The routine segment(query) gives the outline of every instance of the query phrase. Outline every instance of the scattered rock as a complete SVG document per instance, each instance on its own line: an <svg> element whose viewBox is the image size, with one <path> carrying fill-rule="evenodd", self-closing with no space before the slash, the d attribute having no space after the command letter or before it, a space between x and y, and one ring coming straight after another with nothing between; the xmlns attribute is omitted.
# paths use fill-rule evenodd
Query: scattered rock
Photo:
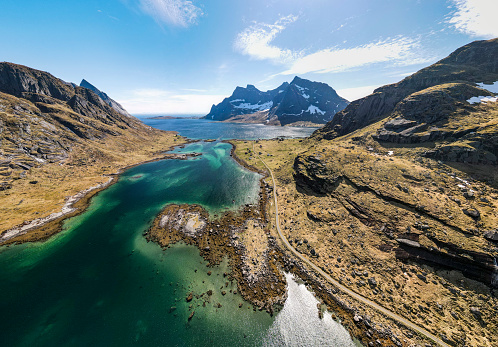
<svg viewBox="0 0 498 347"><path fill-rule="evenodd" d="M465 191L467 192L463 192L465 193L463 194L466 199L473 199L475 196L474 192L470 191Z"/></svg>
<svg viewBox="0 0 498 347"><path fill-rule="evenodd" d="M480 213L477 209L473 208L468 208L470 209L462 209L463 213L475 219L481 218L480 217Z"/></svg>
<svg viewBox="0 0 498 347"><path fill-rule="evenodd" d="M193 297L193 293L192 292L190 293L189 294L186 298L186 302L188 302L192 301Z"/></svg>
<svg viewBox="0 0 498 347"><path fill-rule="evenodd" d="M476 319L481 320L482 318L482 314L479 309L480 308L474 307L470 307L470 312L474 315Z"/></svg>
<svg viewBox="0 0 498 347"><path fill-rule="evenodd" d="M368 280L369 285L373 287L377 286L377 282L375 278L371 277Z"/></svg>
<svg viewBox="0 0 498 347"><path fill-rule="evenodd" d="M494 230L485 231L483 235L486 239L496 242L498 242L498 229L494 229Z"/></svg>

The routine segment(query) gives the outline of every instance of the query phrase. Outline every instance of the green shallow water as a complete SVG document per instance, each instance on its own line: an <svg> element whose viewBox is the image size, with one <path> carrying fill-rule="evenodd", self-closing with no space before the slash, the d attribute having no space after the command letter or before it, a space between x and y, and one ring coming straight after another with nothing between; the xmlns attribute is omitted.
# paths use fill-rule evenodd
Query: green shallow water
<svg viewBox="0 0 498 347"><path fill-rule="evenodd" d="M242 168L229 157L230 145L222 143L202 143L192 144L176 151L187 152L191 151L202 152L202 156L185 160L168 160L145 164L131 169L124 173L117 183L96 196L85 213L67 221L63 232L45 242L0 248L0 345L5 346L229 346L237 345L246 346L313 345L349 346L353 344L345 329L331 319L317 320L316 301L305 288L290 280L288 301L281 312L273 318L264 312L254 311L246 302L240 309L241 297L228 291L237 287L232 283L225 289L228 295L222 296L220 287L225 285L224 271L229 271L226 262L209 270L195 247L178 244L165 251L155 244L146 242L142 235L159 211L168 203L199 203L213 214L256 201L260 176ZM185 299L189 292L203 293L210 289L215 293L204 307L200 297L187 304ZM195 311L193 319L188 323L190 303ZM308 312L307 318L303 320L303 312Z"/></svg>

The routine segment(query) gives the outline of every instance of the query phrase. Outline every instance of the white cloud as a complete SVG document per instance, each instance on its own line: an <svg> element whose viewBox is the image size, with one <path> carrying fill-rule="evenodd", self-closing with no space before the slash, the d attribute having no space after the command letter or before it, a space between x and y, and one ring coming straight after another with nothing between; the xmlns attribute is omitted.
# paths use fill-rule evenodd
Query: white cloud
<svg viewBox="0 0 498 347"><path fill-rule="evenodd" d="M133 91L126 97L126 96L117 100L126 110L132 114L207 114L213 104L221 102L226 96L222 95L177 94L166 90L156 89L142 89Z"/></svg>
<svg viewBox="0 0 498 347"><path fill-rule="evenodd" d="M196 24L199 17L203 15L203 13L201 9L193 4L192 1L182 0L139 0L141 10L146 14L154 18L158 23L163 24L180 27L188 27L189 25Z"/></svg>
<svg viewBox="0 0 498 347"><path fill-rule="evenodd" d="M449 17L448 21L455 29L459 31L475 37L491 38L498 37L498 21L496 17L498 13L498 1L494 0L452 0L456 9Z"/></svg>
<svg viewBox="0 0 498 347"><path fill-rule="evenodd" d="M361 98L373 93L374 90L383 85L369 85L371 86L366 86L350 88L340 89L337 90L338 95L348 100L349 101L353 101Z"/></svg>
<svg viewBox="0 0 498 347"><path fill-rule="evenodd" d="M306 54L302 51L297 51L281 48L273 44L274 39L290 24L298 20L297 16L290 15L281 18L273 24L255 23L237 35L234 46L236 50L257 60L269 60L287 66L287 69L278 75L296 75L310 73L333 73L346 71L375 63L384 63L388 62L398 65L410 65L426 63L433 59L415 52L420 48L420 40L401 36L354 47L346 48L329 48ZM269 79L277 76L273 75Z"/></svg>
<svg viewBox="0 0 498 347"><path fill-rule="evenodd" d="M288 16L282 17L273 24L260 23L256 22L242 32L238 34L234 45L235 49L246 55L258 60L262 60L269 59L278 62L285 62L294 58L296 53L288 49L284 49L271 45L272 42L278 34L282 32L288 25L296 21L299 17L290 15Z"/></svg>
<svg viewBox="0 0 498 347"><path fill-rule="evenodd" d="M330 48L306 55L293 61L289 69L280 74L291 75L303 74L312 72L317 73L332 73L345 71L375 63L390 62L399 65L408 65L422 63L428 61L414 53L419 44L418 40L408 38L400 36L393 39L389 39L355 47L342 49Z"/></svg>

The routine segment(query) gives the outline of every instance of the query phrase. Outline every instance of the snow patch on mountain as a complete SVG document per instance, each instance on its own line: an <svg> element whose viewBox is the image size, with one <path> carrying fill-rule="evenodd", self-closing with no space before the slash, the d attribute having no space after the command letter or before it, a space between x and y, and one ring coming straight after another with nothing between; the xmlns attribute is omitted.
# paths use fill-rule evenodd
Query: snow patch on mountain
<svg viewBox="0 0 498 347"><path fill-rule="evenodd" d="M476 97L473 97L467 100L470 104L481 103L493 102L497 102L498 101L498 97L480 96Z"/></svg>
<svg viewBox="0 0 498 347"><path fill-rule="evenodd" d="M236 106L234 106L234 108L241 109L245 109L257 111L269 110L273 105L273 103L272 101L268 101L268 102L262 104L258 104L242 103Z"/></svg>
<svg viewBox="0 0 498 347"><path fill-rule="evenodd" d="M498 81L497 81L492 84L488 84L480 83L477 84L480 88L485 89L493 93L498 93Z"/></svg>
<svg viewBox="0 0 498 347"><path fill-rule="evenodd" d="M306 88L300 86L296 84L294 86L299 90L301 94L305 99L309 99L310 95L306 94L305 90L309 90L310 89Z"/></svg>
<svg viewBox="0 0 498 347"><path fill-rule="evenodd" d="M312 114L319 114L324 115L325 113L325 111L323 111L317 107L313 105L310 105L307 110L307 112L311 113Z"/></svg>

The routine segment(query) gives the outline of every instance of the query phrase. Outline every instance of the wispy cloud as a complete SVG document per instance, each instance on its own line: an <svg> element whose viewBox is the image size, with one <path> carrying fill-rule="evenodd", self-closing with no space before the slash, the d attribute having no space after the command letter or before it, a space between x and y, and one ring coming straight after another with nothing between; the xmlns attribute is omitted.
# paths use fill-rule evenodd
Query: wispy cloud
<svg viewBox="0 0 498 347"><path fill-rule="evenodd" d="M341 72L357 68L376 63L390 62L399 65L408 65L422 63L428 60L417 55L413 52L420 46L418 40L401 36L393 39L389 39L349 48L330 48L306 55L293 61L289 69L282 72L285 75L303 74L312 72L317 73L332 73Z"/></svg>
<svg viewBox="0 0 498 347"><path fill-rule="evenodd" d="M452 25L455 29L459 31L475 37L491 38L498 37L498 23L497 19L498 9L498 2L495 0L452 0L455 10L450 15L447 22Z"/></svg>
<svg viewBox="0 0 498 347"><path fill-rule="evenodd" d="M298 16L291 15L279 18L274 24L268 24L256 22L237 35L234 46L237 51L254 59L261 60L269 60L275 63L284 65L288 68L277 75L295 75L309 73L336 73L358 68L371 64L388 62L398 65L411 65L425 63L433 60L417 53L420 47L420 39L401 36L378 41L359 46L344 48L333 47L313 52L294 51L276 46L273 42L277 36L288 27L288 25L298 20ZM270 79L276 75L269 77Z"/></svg>
<svg viewBox="0 0 498 347"><path fill-rule="evenodd" d="M139 0L141 10L146 14L154 18L158 23L179 27L187 27L197 23L199 18L204 14L201 9L193 4L192 1L184 0Z"/></svg>
<svg viewBox="0 0 498 347"><path fill-rule="evenodd" d="M292 15L288 15L277 20L274 24L270 24L255 22L249 27L237 35L234 46L236 50L255 59L260 60L270 59L279 62L285 62L293 59L297 54L288 49L283 49L271 44L275 37L280 33L290 24L296 21L299 17Z"/></svg>
<svg viewBox="0 0 498 347"><path fill-rule="evenodd" d="M167 90L157 89L142 89L133 91L118 100L130 114L207 114L213 104L221 102L227 95L219 95L209 94L205 95L195 94L178 94Z"/></svg>

